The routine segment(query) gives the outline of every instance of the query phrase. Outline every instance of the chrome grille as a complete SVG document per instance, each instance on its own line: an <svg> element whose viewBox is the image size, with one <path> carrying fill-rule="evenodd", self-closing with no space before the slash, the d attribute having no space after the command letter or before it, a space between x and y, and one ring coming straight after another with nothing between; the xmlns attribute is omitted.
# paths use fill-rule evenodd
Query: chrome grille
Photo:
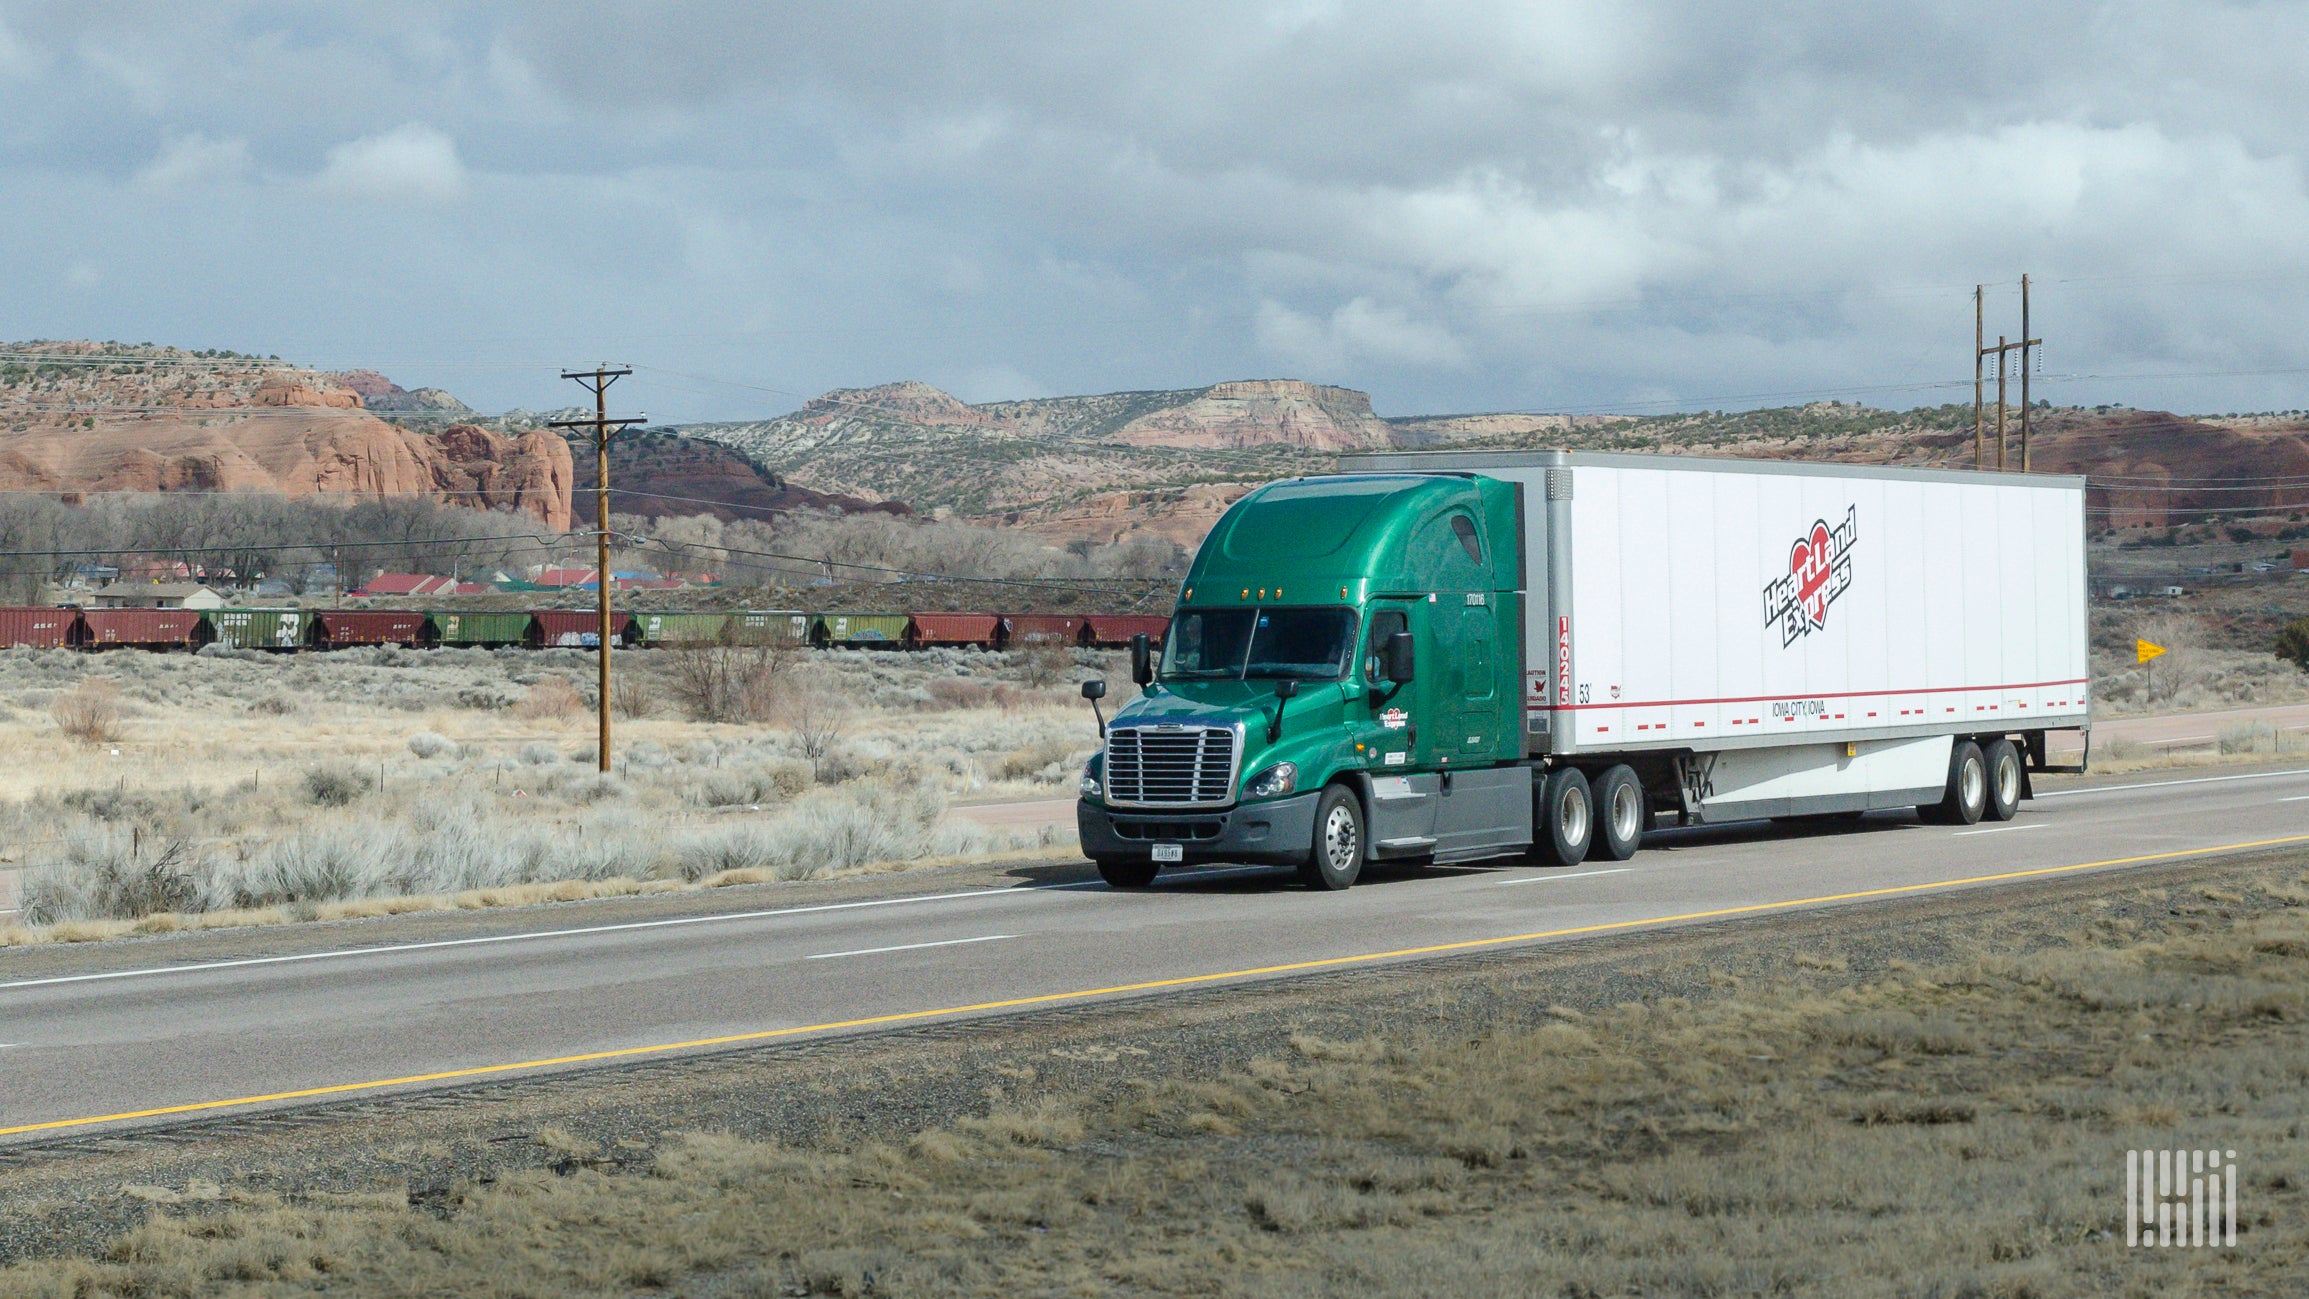
<svg viewBox="0 0 2309 1299"><path fill-rule="evenodd" d="M1110 728L1105 766L1107 801L1111 804L1142 807L1221 807L1232 802L1239 750L1234 728L1191 726L1140 726Z"/></svg>

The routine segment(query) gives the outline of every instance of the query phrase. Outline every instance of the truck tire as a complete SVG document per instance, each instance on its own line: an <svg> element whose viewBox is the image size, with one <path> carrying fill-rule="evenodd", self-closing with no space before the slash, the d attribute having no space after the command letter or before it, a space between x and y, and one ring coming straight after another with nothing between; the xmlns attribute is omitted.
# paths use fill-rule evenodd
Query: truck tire
<svg viewBox="0 0 2309 1299"><path fill-rule="evenodd" d="M1596 823L1592 853L1606 860L1625 861L1640 847L1645 825L1645 795L1641 782L1631 768L1623 764L1608 768L1591 786Z"/></svg>
<svg viewBox="0 0 2309 1299"><path fill-rule="evenodd" d="M1940 803L1918 807L1920 819L1937 824L1970 825L1978 822L1983 814L1987 798L1986 765L1979 747L1969 740L1959 739L1954 744L1944 796Z"/></svg>
<svg viewBox="0 0 2309 1299"><path fill-rule="evenodd" d="M1563 767L1549 773L1541 787L1541 799L1535 826L1535 856L1545 863L1574 867L1584 861L1594 837L1593 795L1585 775L1575 768Z"/></svg>
<svg viewBox="0 0 2309 1299"><path fill-rule="evenodd" d="M1311 889L1331 891L1348 889L1359 876L1364 850L1364 824L1360 805L1354 794L1344 786L1334 785L1326 788L1317 804L1314 822L1314 840L1297 871L1300 881Z"/></svg>
<svg viewBox="0 0 2309 1299"><path fill-rule="evenodd" d="M1109 856L1096 859L1097 869L1102 879L1110 886L1117 889L1143 889L1151 885L1160 868L1150 860Z"/></svg>
<svg viewBox="0 0 2309 1299"><path fill-rule="evenodd" d="M1983 748L1985 797L1984 819L2001 822L2010 820L2017 812L2023 784L2021 759L2018 750L2008 738L1999 737Z"/></svg>

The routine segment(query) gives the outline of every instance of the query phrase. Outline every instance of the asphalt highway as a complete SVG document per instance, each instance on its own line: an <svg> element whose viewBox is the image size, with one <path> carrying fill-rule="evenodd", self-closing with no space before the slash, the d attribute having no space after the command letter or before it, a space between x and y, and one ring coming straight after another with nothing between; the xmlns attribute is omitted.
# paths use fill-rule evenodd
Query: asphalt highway
<svg viewBox="0 0 2309 1299"><path fill-rule="evenodd" d="M1987 887L2291 844L2309 848L2309 769L2237 773L2151 775L2046 793L2009 823L1957 829L1920 825L1904 814L1816 831L1759 824L1656 832L1633 859L1568 868L1375 869L1353 890L1322 895L1294 888L1286 871L1220 868L1166 876L1149 892L1113 892L1094 880L600 923L573 907L566 927L401 944L372 937L360 948L305 948L251 959L165 964L149 945L123 945L118 966L44 974L28 953L0 958L0 1146L281 1106L753 1043L844 1033L1467 951L1708 920L1767 922L1776 913L1949 888Z"/></svg>

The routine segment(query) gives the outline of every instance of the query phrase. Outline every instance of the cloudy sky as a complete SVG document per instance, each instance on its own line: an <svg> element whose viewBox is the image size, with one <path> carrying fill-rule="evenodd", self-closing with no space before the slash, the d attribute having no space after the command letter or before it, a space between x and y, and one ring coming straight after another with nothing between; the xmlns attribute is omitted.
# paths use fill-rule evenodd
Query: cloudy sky
<svg viewBox="0 0 2309 1299"><path fill-rule="evenodd" d="M2309 407L2309 98L2302 89L2309 5L2204 1L2089 5L1598 3L910 3L163 4L0 0L0 337L111 337L255 351L328 366L369 365L493 409L568 401L553 368L607 358L649 367L623 393L658 419L765 417L827 387L920 377L973 400L1294 376L1368 389L1383 415L1487 409L1664 411L1838 397L1900 407L1969 398L1972 284L1989 281L1989 334L2018 333L2017 278L2032 271L2049 397L2212 411Z"/></svg>

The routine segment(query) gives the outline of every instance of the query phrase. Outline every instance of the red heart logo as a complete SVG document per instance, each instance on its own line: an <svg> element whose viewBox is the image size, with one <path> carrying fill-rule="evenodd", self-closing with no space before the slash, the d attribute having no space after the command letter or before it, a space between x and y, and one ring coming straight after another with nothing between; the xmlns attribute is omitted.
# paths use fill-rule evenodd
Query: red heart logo
<svg viewBox="0 0 2309 1299"><path fill-rule="evenodd" d="M1811 533L1793 545L1790 561L1790 571L1796 585L1796 602L1802 609L1807 620L1814 626L1824 626L1831 569L1832 540L1830 532L1824 521L1816 522Z"/></svg>

